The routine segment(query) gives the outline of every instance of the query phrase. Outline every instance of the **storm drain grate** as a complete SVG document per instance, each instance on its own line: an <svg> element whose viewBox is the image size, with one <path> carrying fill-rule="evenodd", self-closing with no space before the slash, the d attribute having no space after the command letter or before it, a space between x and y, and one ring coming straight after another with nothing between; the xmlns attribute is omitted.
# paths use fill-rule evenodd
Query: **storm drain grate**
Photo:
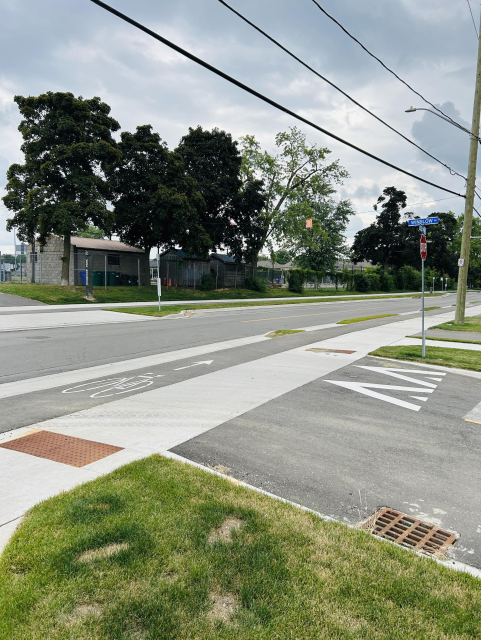
<svg viewBox="0 0 481 640"><path fill-rule="evenodd" d="M0 444L1 448L12 450L76 467L81 467L109 456L123 448L47 431L40 431L33 434Z"/></svg>
<svg viewBox="0 0 481 640"><path fill-rule="evenodd" d="M447 549L455 543L457 538L455 534L436 527L429 523L419 520L401 512L388 508L382 508L364 523L362 527L369 530L375 535L388 539L400 545L429 555L445 553Z"/></svg>
<svg viewBox="0 0 481 640"><path fill-rule="evenodd" d="M356 352L357 351L347 350L334 349L314 348L307 348L306 351L311 351L317 353L319 352L324 353L333 353L352 354Z"/></svg>

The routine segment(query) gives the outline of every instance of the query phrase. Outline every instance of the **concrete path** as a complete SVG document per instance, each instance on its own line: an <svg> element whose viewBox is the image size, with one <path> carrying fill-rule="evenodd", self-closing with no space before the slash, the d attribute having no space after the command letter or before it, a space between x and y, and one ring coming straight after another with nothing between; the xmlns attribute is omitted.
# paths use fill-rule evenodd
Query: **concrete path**
<svg viewBox="0 0 481 640"><path fill-rule="evenodd" d="M430 329L426 332L426 336L430 338L446 338L452 341L459 340L472 341L476 341L481 343L481 332L469 331L454 331L438 329ZM414 334L417 336L422 334Z"/></svg>
<svg viewBox="0 0 481 640"><path fill-rule="evenodd" d="M347 298L351 299L362 298L386 298L405 297L410 298L415 295L420 295L413 292L412 293L390 294L356 294L317 296L304 296L282 297L235 299L207 300L209 299L195 300L161 301L163 306L191 306L209 304L233 304L259 302L274 302L278 301L283 302L305 300L327 300L335 302L337 300L342 301ZM23 300L28 300L25 304L33 307L33 311L37 305L39 311L47 312L54 311L97 309L122 308L153 307L158 306L158 302L101 303L72 304L56 305L46 305L37 301L20 298ZM0 314L13 312L32 311L32 309L22 309L17 307L14 302L10 307L0 305ZM452 293L447 293L437 299L441 300L444 295L451 296L457 295ZM13 298L19 298L19 296L9 296Z"/></svg>
<svg viewBox="0 0 481 640"><path fill-rule="evenodd" d="M38 307L43 308L48 306L43 303L20 296L12 295L10 294L0 293L0 311L8 311L13 310L16 312L20 311L19 307Z"/></svg>

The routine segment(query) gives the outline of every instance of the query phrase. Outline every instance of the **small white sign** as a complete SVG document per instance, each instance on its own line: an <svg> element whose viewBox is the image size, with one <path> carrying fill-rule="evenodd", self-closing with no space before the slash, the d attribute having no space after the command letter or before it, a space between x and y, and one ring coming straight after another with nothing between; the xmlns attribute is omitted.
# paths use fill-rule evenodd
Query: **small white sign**
<svg viewBox="0 0 481 640"><path fill-rule="evenodd" d="M157 278L157 290L158 296L160 299L161 295L161 278Z"/></svg>
<svg viewBox="0 0 481 640"><path fill-rule="evenodd" d="M462 267L463 265L464 267L464 261L465 263L464 259L460 259L462 258L458 259L458 266Z"/></svg>

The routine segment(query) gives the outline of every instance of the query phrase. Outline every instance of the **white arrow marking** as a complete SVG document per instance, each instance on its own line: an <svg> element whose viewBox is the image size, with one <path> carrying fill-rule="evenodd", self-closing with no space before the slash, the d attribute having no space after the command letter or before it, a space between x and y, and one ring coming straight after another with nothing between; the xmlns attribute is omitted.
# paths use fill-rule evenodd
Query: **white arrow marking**
<svg viewBox="0 0 481 640"><path fill-rule="evenodd" d="M409 396L411 397L415 399L416 399L426 402L428 398L427 397L413 396Z"/></svg>
<svg viewBox="0 0 481 640"><path fill-rule="evenodd" d="M395 391L419 392L432 393L434 389L424 389L416 387L407 387L364 383L352 382L330 381L326 380L326 382L347 388L372 397L415 411L419 411L421 407L412 403L406 402L402 400L372 391L371 389L389 389Z"/></svg>
<svg viewBox="0 0 481 640"><path fill-rule="evenodd" d="M194 364L179 368L173 369L176 371L185 369L200 365L204 365L202 364L208 365L212 364L213 360L209 360L211 361L203 361L194 363Z"/></svg>

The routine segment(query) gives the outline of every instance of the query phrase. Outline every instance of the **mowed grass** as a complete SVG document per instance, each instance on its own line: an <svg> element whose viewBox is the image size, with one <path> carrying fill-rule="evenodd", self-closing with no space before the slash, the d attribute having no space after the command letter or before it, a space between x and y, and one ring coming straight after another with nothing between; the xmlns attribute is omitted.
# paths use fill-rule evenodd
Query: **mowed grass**
<svg viewBox="0 0 481 640"><path fill-rule="evenodd" d="M157 300L157 286L129 287L111 287L106 289L99 287L93 287L93 301L88 301L85 296L85 287L76 286L62 287L57 285L24 284L14 283L2 283L0 287L0 292L24 297L48 304L77 304L104 303L153 302ZM306 289L303 294L296 294L286 289L269 289L265 292L257 292L246 289L225 288L213 291L204 291L171 287L162 287L162 300L167 301L220 300L228 299L285 298L289 297L302 299L309 296L335 296L348 295L356 299L363 299L362 295L355 292L346 292L342 290L328 289L317 290L313 289ZM372 292L382 297L382 292Z"/></svg>
<svg viewBox="0 0 481 640"><path fill-rule="evenodd" d="M268 333L267 336L269 338L276 338L288 335L300 333L305 331L303 330L291 330L285 329L283 330L278 330Z"/></svg>
<svg viewBox="0 0 481 640"><path fill-rule="evenodd" d="M395 316L399 314L380 314L378 315L368 316L364 317L344 319L340 321L337 322L337 324L349 324L366 321L370 320L383 318Z"/></svg>
<svg viewBox="0 0 481 640"><path fill-rule="evenodd" d="M457 325L452 321L438 325L431 329L441 329L451 331L462 331L481 332L481 317L470 317L465 319L465 323L461 325Z"/></svg>
<svg viewBox="0 0 481 640"><path fill-rule="evenodd" d="M382 347L370 353L369 355L403 360L408 361L415 361L435 365L481 371L481 351L466 350L460 349L426 346L426 358L422 358L422 344L411 346L390 346Z"/></svg>
<svg viewBox="0 0 481 640"><path fill-rule="evenodd" d="M68 639L109 640L145 639L240 640L351 639L426 640L479 638L481 623L481 583L474 577L449 570L430 560L338 523L325 523L317 517L184 464L154 456L132 464L32 508L0 559L0 637L10 640Z"/></svg>

